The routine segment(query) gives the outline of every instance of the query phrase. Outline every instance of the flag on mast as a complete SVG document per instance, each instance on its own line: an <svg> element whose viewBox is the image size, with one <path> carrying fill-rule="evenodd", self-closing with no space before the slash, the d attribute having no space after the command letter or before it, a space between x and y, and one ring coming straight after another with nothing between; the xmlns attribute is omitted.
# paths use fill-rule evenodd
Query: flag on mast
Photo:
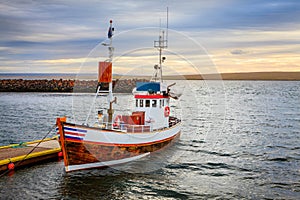
<svg viewBox="0 0 300 200"><path fill-rule="evenodd" d="M113 35L114 28L112 26L112 20L110 20L110 26L108 30L108 38L111 38Z"/></svg>

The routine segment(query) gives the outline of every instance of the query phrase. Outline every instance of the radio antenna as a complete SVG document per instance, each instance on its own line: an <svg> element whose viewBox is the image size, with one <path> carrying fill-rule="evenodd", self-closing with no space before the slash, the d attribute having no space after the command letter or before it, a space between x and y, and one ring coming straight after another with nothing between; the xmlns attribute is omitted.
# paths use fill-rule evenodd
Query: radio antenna
<svg viewBox="0 0 300 200"><path fill-rule="evenodd" d="M166 37L166 45L168 48L168 6L167 8L167 24Z"/></svg>
<svg viewBox="0 0 300 200"><path fill-rule="evenodd" d="M163 82L162 75L162 64L166 59L166 57L163 57L162 54L163 49L169 48L168 47L168 6L167 8L167 26L166 30L161 30L161 26L159 29L159 39L155 41L154 42L154 47L158 49L159 53L159 64L154 66L156 73L155 71L154 81L160 80L158 81Z"/></svg>

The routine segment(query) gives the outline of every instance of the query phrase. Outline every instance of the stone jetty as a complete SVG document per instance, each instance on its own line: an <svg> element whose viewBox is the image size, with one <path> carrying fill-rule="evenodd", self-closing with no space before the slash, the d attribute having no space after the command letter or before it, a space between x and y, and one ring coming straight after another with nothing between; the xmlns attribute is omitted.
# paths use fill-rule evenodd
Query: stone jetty
<svg viewBox="0 0 300 200"><path fill-rule="evenodd" d="M34 80L12 79L5 79L0 81L0 92L65 92L92 93L96 92L97 87L98 83L96 80L65 80L61 79L43 80ZM137 82L147 82L150 80L144 79L118 79L113 81L113 91L116 93L131 93ZM108 85L102 85L102 89L108 88Z"/></svg>

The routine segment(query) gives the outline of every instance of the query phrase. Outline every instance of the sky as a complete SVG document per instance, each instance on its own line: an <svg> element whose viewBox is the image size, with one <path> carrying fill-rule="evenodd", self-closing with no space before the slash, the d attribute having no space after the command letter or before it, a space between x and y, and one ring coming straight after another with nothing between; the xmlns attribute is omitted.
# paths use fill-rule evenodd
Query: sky
<svg viewBox="0 0 300 200"><path fill-rule="evenodd" d="M169 11L168 26L168 48L164 52L167 58L163 68L173 74L250 72L271 71L285 71L300 72L300 1L296 0L213 0L183 1L177 0L155 1L132 1L122 0L108 1L90 0L86 1L64 0L39 1L31 0L1 0L0 5L0 73L65 73L94 72L97 68L97 62L107 58L107 48L100 44L107 39L107 30L111 18L116 31L112 41L115 47L114 60L114 65L116 72L122 74L135 73L140 74L149 70L156 64L158 51L153 47L153 41L158 39L159 31L166 27L166 7Z"/></svg>

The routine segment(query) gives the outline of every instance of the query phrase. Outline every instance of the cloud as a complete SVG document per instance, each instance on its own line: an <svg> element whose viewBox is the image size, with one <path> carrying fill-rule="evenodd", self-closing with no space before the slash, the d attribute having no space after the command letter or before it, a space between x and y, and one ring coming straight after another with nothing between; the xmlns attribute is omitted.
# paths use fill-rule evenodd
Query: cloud
<svg viewBox="0 0 300 200"><path fill-rule="evenodd" d="M63 0L43 1L32 1L13 0L0 2L0 55L1 61L11 61L6 63L0 62L0 71L17 71L28 70L32 72L56 70L60 62L68 62L62 70L68 71L68 66L72 69L79 65L78 61L88 55L91 50L106 38L108 23L109 19L113 19L116 33L143 27L158 27L160 21L163 28L166 24L165 9L169 5L169 27L178 31L183 32L197 42L202 44L203 48L199 50L182 41L170 37L170 49L173 44L173 50L193 60L197 59L198 54L203 55L206 48L215 57L229 56L225 60L230 59L235 55L243 55L243 57L259 56L274 59L271 55L282 56L289 55L298 56L300 36L299 30L300 26L300 1L288 0L277 0L263 1L259 0L243 1L238 0L186 1L120 1L100 1L92 0L87 2ZM157 39L158 29L155 34L136 31L142 35L131 33L132 37L123 37L115 41L116 47L116 54L137 46L152 47L154 39ZM26 63L22 69L22 63L32 62L35 67L31 67ZM291 64L288 60L282 59L287 65ZM237 65L231 65L232 71Z"/></svg>
<svg viewBox="0 0 300 200"><path fill-rule="evenodd" d="M230 53L233 55L238 55L247 54L250 52L239 49L234 49L236 50L232 50Z"/></svg>

